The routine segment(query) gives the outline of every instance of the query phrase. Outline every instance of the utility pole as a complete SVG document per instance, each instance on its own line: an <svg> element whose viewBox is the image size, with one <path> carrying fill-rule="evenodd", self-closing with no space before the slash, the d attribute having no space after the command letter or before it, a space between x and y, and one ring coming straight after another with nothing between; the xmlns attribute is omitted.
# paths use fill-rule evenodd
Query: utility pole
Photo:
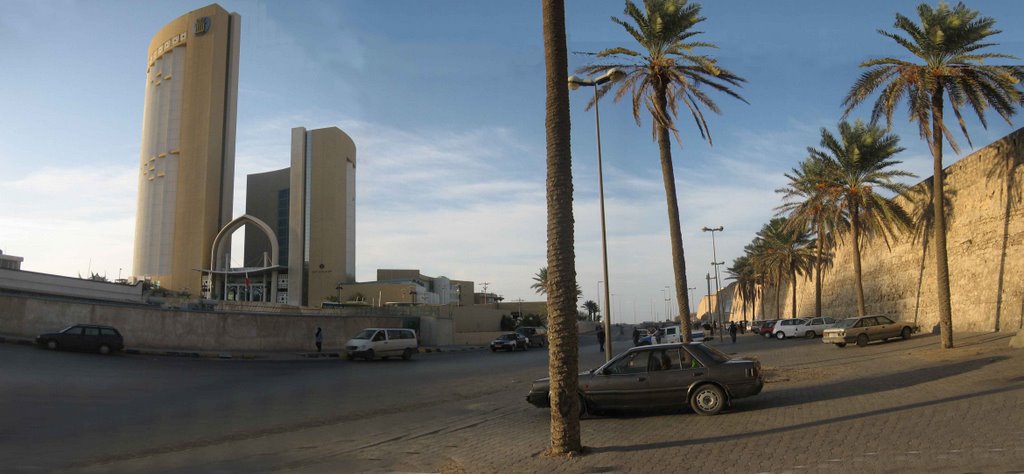
<svg viewBox="0 0 1024 474"><path fill-rule="evenodd" d="M706 273L707 287L708 309L707 313L711 313L711 298L710 300L711 292L711 277L709 272L707 275Z"/></svg>

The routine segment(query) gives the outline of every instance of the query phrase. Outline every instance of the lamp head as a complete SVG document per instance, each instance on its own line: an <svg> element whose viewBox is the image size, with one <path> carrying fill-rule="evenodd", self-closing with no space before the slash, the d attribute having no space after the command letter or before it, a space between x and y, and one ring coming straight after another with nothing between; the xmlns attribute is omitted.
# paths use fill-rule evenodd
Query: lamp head
<svg viewBox="0 0 1024 474"><path fill-rule="evenodd" d="M571 75L568 79L568 86L570 90L575 90L586 84L579 77L575 75Z"/></svg>

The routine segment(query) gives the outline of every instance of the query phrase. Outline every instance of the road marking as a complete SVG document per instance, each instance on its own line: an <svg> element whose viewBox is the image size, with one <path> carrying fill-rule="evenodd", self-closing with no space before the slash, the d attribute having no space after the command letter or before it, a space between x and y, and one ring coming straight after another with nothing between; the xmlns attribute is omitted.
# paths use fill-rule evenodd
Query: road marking
<svg viewBox="0 0 1024 474"><path fill-rule="evenodd" d="M918 451L907 451L906 454L919 454L922 452Z"/></svg>

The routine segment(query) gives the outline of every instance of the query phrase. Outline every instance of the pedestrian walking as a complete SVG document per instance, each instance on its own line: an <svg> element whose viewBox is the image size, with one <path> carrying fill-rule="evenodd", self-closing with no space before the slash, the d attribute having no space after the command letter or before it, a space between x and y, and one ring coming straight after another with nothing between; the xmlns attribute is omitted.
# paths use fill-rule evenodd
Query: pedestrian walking
<svg viewBox="0 0 1024 474"><path fill-rule="evenodd" d="M315 343L317 350L319 354L322 350L323 335L322 330L320 327L318 327L315 336Z"/></svg>
<svg viewBox="0 0 1024 474"><path fill-rule="evenodd" d="M745 334L745 328L747 324L747 320L743 320L739 326L739 331L741 335L744 334Z"/></svg>
<svg viewBox="0 0 1024 474"><path fill-rule="evenodd" d="M730 336L733 344L736 342L737 332L737 325L733 322L731 322L729 328Z"/></svg>
<svg viewBox="0 0 1024 474"><path fill-rule="evenodd" d="M604 353L605 336L605 332L602 326L599 325L597 329L596 335L599 343L599 351Z"/></svg>
<svg viewBox="0 0 1024 474"><path fill-rule="evenodd" d="M638 346L640 337L640 332L638 328L634 327L632 334L632 338L633 340L634 346Z"/></svg>

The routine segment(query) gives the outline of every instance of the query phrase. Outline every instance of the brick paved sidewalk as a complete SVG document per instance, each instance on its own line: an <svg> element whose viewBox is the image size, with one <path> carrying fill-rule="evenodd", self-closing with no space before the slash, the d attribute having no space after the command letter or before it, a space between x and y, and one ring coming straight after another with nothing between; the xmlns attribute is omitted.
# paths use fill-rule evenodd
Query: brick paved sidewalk
<svg viewBox="0 0 1024 474"><path fill-rule="evenodd" d="M960 338L961 348L946 352L937 350L934 336L840 351L817 342L759 353L767 365L779 367L779 381L770 383L760 396L737 401L733 410L715 417L701 417L690 412L620 415L586 418L582 423L586 455L571 459L549 459L539 455L548 442L548 411L530 408L514 409L488 422L470 428L363 449L357 453L362 459L404 459L400 466L413 467L419 457L421 469L457 472L834 472L1024 472L1024 351L1006 348L1006 336L980 335Z"/></svg>

